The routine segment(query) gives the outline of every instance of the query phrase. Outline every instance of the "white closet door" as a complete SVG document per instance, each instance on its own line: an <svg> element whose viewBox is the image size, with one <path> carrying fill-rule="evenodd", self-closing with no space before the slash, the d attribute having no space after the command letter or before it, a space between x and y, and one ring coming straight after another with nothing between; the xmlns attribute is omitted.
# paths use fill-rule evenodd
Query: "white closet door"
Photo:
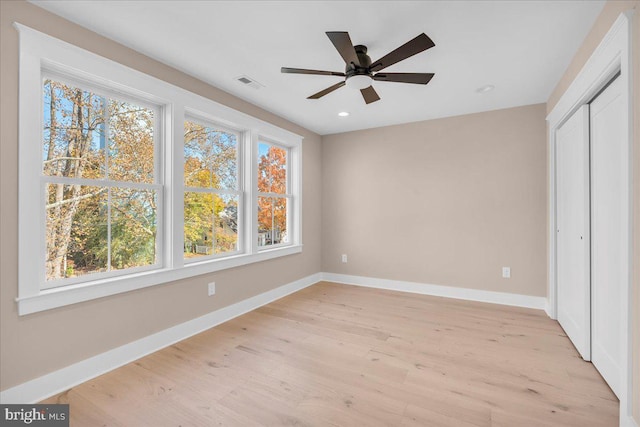
<svg viewBox="0 0 640 427"><path fill-rule="evenodd" d="M585 105L580 108L569 120L558 129L556 134L557 184L556 192L557 204L557 316L559 322L584 360L590 360L590 316L589 241L589 106Z"/></svg>
<svg viewBox="0 0 640 427"><path fill-rule="evenodd" d="M623 289L626 289L628 277L629 216L629 150L624 132L622 119L626 113L622 100L620 78L610 84L591 104L591 156L592 238L591 242L592 262L592 361L616 395L620 396L622 348L621 328L623 320L621 316L624 299Z"/></svg>

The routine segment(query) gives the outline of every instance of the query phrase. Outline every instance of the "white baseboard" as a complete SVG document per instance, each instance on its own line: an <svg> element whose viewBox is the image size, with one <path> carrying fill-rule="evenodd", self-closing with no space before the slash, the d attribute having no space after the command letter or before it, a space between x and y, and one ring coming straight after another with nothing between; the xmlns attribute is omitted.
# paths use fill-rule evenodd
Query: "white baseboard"
<svg viewBox="0 0 640 427"><path fill-rule="evenodd" d="M98 355L0 392L0 403L5 404L17 403L28 404L40 401L161 349L222 323L290 294L321 281L322 273L317 273L298 280L191 320Z"/></svg>
<svg viewBox="0 0 640 427"><path fill-rule="evenodd" d="M444 297L514 306L546 310L547 306L547 299L544 297L540 297L465 288L401 281L331 273L322 273L322 280L339 283L375 288Z"/></svg>
<svg viewBox="0 0 640 427"><path fill-rule="evenodd" d="M545 305L544 310L550 319L557 320L555 316L555 313L550 304L550 302L548 298L546 298L545 301Z"/></svg>

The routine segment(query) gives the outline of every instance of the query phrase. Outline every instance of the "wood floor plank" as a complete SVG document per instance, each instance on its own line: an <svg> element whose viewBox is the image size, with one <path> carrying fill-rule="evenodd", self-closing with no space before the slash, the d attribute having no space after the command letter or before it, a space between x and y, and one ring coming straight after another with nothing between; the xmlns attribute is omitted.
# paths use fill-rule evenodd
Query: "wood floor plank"
<svg viewBox="0 0 640 427"><path fill-rule="evenodd" d="M276 426L285 425L308 426L496 426L617 426L619 402L591 364L582 360L558 324L536 310L321 282L75 387L44 402L70 403L72 426Z"/></svg>

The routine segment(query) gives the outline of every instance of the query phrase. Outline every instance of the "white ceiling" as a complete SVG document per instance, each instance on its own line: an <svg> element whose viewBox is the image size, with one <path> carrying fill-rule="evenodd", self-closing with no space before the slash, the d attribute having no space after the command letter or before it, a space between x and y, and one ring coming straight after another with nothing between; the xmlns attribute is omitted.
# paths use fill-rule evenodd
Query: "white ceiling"
<svg viewBox="0 0 640 427"><path fill-rule="evenodd" d="M604 1L417 1L410 2L354 1L85 1L31 0L35 4L279 115L320 134L327 134L545 102L549 96L604 5ZM280 66L344 72L344 63L326 35L325 31L348 31L354 44L368 45L371 60L376 60L424 31L435 43L436 47L385 69L389 72L434 72L435 76L427 86L384 82L373 83L382 100L366 105L358 91L344 87L318 100L306 100L307 96L340 81L339 77L281 74ZM247 75L265 86L257 91L234 80L241 75ZM476 89L490 83L496 90L483 94L476 93ZM340 111L351 112L348 118L337 117Z"/></svg>

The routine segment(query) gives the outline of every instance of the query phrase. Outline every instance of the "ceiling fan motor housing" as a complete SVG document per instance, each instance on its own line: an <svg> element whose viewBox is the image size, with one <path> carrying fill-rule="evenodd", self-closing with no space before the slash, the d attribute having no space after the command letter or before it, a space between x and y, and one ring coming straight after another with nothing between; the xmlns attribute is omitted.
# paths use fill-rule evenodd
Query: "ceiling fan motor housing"
<svg viewBox="0 0 640 427"><path fill-rule="evenodd" d="M371 75L369 68L371 64L371 58L367 54L367 47L363 45L355 45L354 48L356 52L360 64L356 64L350 63L346 65L345 70L346 77L348 78L354 75Z"/></svg>

